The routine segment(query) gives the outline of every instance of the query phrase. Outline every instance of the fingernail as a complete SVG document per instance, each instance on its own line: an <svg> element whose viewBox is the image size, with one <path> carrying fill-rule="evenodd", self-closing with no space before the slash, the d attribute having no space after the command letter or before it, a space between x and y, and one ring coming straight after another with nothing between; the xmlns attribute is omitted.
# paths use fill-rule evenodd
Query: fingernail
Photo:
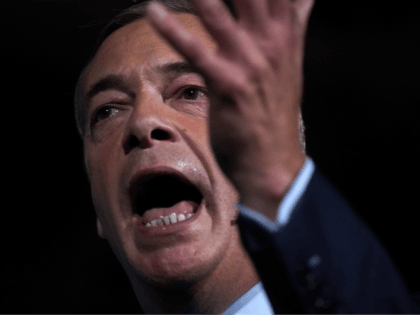
<svg viewBox="0 0 420 315"><path fill-rule="evenodd" d="M149 6L150 9L153 15L157 20L161 21L161 20L165 19L165 18L167 14L166 10L162 5L157 3L158 2L152 2Z"/></svg>

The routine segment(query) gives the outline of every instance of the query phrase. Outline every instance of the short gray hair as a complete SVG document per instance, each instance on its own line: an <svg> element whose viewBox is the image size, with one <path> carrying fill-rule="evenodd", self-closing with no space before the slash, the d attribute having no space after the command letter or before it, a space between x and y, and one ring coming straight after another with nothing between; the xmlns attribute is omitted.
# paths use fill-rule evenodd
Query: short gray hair
<svg viewBox="0 0 420 315"><path fill-rule="evenodd" d="M110 21L100 32L89 59L81 73L76 84L74 101L76 125L80 135L83 141L85 135L87 122L87 116L85 98L83 90L86 74L89 66L101 45L109 35L120 28L146 16L146 9L149 3L154 0L146 0L138 4L129 7L121 12ZM197 15L189 0L159 0L159 2L165 5L171 12L182 13L187 13ZM301 147L303 152L306 153L306 149L305 136L304 132L305 128L301 114L299 115L299 130ZM236 17L236 13L231 0L224 0L230 10L232 15Z"/></svg>

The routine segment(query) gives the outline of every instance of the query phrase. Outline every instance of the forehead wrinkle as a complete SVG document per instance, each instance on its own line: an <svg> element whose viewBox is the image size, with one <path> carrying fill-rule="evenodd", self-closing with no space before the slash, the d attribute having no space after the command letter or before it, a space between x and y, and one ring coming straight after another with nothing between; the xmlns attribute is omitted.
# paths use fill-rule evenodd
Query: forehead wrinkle
<svg viewBox="0 0 420 315"><path fill-rule="evenodd" d="M91 104L93 98L102 92L113 90L120 91L118 92L124 93L131 96L131 97L135 97L135 93L132 88L133 87L130 83L130 78L123 73L110 73L107 75L105 75L93 83L88 89L85 95L86 107L89 108Z"/></svg>
<svg viewBox="0 0 420 315"><path fill-rule="evenodd" d="M88 107L93 97L104 91L111 90L117 90L125 93L131 95L133 94L130 88L133 84L141 88L145 86L149 86L148 89L151 93L150 85L159 85L160 79L167 74L178 75L185 73L189 73L194 71L189 63L184 61L176 61L172 62L168 62L152 65L151 62L147 62L139 67L132 69L131 74L127 75L123 72L112 72L99 79L89 87L86 93L86 99Z"/></svg>
<svg viewBox="0 0 420 315"><path fill-rule="evenodd" d="M163 74L168 74L176 76L183 75L181 74L195 73L199 74L199 73L195 67L188 62L186 61L173 61L175 62L170 62L162 64L156 66L156 71Z"/></svg>
<svg viewBox="0 0 420 315"><path fill-rule="evenodd" d="M137 90L147 81L159 84L161 89L166 82L184 74L188 74L192 73L200 75L178 52L160 37L146 19L142 19L131 23L117 30L112 34L103 42L89 68L93 70L88 76L92 79L95 77L95 73L103 73L102 77L106 75L103 71L105 62L107 65L104 71L110 74L125 74L128 79L135 85ZM197 20L195 16L181 14L176 16L187 18L180 20L182 24L194 34L204 40L211 47L213 43L209 43L207 39L208 35ZM134 75L136 82L132 82ZM105 70L108 68L109 72Z"/></svg>

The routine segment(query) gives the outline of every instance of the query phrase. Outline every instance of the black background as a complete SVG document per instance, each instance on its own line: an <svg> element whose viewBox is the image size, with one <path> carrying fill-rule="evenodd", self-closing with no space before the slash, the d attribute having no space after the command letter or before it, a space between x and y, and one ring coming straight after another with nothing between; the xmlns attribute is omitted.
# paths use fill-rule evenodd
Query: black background
<svg viewBox="0 0 420 315"><path fill-rule="evenodd" d="M6 187L2 211L3 240L0 276L1 285L0 306L2 313L141 313L128 279L106 241L96 235L95 215L90 196L90 189L83 170L82 147L74 122L73 93L78 76L86 61L96 35L106 19L132 4L129 0L43 1L1 0L1 45L3 148L3 178ZM303 117L306 123L307 153L346 198L387 249L400 272L410 292L420 291L418 243L419 239L418 198L420 169L418 164L419 148L419 59L419 1L316 1L309 26L305 65L306 78Z"/></svg>

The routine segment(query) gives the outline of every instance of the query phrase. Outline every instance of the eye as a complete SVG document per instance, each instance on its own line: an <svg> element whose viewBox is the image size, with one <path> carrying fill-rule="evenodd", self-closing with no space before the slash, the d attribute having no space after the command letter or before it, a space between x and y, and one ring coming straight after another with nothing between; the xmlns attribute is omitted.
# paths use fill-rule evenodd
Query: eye
<svg viewBox="0 0 420 315"><path fill-rule="evenodd" d="M205 94L205 93L202 89L195 87L188 87L182 92L182 96L184 99L191 100L197 100L200 96L204 96Z"/></svg>
<svg viewBox="0 0 420 315"><path fill-rule="evenodd" d="M119 111L117 108L111 107L103 107L96 111L96 112L93 118L93 123L95 124L98 122L114 115Z"/></svg>

